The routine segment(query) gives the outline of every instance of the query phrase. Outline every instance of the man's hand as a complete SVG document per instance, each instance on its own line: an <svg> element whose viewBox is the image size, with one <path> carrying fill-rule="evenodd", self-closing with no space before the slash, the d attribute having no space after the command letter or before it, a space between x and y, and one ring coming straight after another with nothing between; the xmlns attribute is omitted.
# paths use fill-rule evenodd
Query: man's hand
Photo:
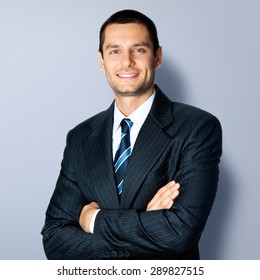
<svg viewBox="0 0 260 280"><path fill-rule="evenodd" d="M163 187L159 189L153 198L148 204L146 211L150 211L157 210L167 209L171 208L174 202L174 200L179 194L179 192L180 184L175 182L176 181L171 181Z"/></svg>
<svg viewBox="0 0 260 280"><path fill-rule="evenodd" d="M166 185L158 190L154 197L153 198L149 203L147 207L146 211L150 211L157 210L167 209L171 208L174 202L174 200L179 194L179 192L180 184L175 182L176 181L171 181ZM80 214L79 221L79 223L82 229L86 232L90 233L90 225L92 218L95 213L99 208L99 205L95 202L91 202L91 203L84 206Z"/></svg>
<svg viewBox="0 0 260 280"><path fill-rule="evenodd" d="M85 232L90 233L90 225L92 218L95 213L99 208L99 205L95 202L91 202L91 203L84 206L80 214L79 221L79 223L81 227Z"/></svg>

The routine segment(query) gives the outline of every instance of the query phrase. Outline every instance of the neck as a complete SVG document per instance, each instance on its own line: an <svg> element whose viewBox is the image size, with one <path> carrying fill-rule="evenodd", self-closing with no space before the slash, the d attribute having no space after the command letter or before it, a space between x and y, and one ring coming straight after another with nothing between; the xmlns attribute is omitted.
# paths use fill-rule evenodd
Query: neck
<svg viewBox="0 0 260 280"><path fill-rule="evenodd" d="M115 95L115 100L117 107L120 111L123 114L127 117L130 115L139 107L144 103L152 96L153 92L152 90L148 95L148 93L144 95L136 96L121 96Z"/></svg>

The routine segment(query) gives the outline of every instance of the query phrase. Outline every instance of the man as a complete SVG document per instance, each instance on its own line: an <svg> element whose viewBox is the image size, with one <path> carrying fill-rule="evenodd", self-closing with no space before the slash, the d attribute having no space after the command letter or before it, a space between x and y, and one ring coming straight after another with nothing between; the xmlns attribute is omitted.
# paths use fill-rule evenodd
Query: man
<svg viewBox="0 0 260 280"><path fill-rule="evenodd" d="M162 62L162 50L158 41L156 27L150 19L137 11L123 10L112 15L101 27L99 52L100 68L105 71L108 82L114 93L115 100L109 109L85 121L69 132L60 174L46 214L46 221L42 232L45 251L49 259L199 259L198 243L214 200L218 181L218 166L221 154L221 127L218 120L210 114L194 107L178 103L171 102L154 82L155 68L160 67Z"/></svg>

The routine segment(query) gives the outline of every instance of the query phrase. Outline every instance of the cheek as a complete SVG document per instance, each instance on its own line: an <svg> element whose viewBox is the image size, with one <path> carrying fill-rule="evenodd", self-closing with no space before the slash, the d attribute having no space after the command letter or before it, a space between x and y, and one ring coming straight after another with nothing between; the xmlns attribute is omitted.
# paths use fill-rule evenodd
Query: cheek
<svg viewBox="0 0 260 280"><path fill-rule="evenodd" d="M116 81L116 75L115 77L114 71L111 70L109 66L109 68L105 67L105 73L107 81L110 82L114 83L115 79Z"/></svg>
<svg viewBox="0 0 260 280"><path fill-rule="evenodd" d="M153 72L155 70L156 64L155 60L154 59L150 59L148 60L144 61L146 62L142 61L137 61L136 65L139 65L139 67L145 69L146 72Z"/></svg>
<svg viewBox="0 0 260 280"><path fill-rule="evenodd" d="M110 63L109 61L105 63L104 66L104 70L111 75L115 72L116 67L116 63L114 61Z"/></svg>
<svg viewBox="0 0 260 280"><path fill-rule="evenodd" d="M105 65L104 66L104 70L107 76L110 75L111 75L112 72L111 67L112 66L108 66L107 64Z"/></svg>

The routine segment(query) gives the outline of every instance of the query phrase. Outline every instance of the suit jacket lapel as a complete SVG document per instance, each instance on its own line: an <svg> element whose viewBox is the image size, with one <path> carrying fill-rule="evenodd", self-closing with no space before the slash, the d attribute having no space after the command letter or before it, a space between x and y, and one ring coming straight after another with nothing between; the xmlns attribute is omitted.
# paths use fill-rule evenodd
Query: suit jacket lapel
<svg viewBox="0 0 260 280"><path fill-rule="evenodd" d="M128 167L125 175L123 191L121 195L121 201L120 208L129 208L135 198L138 191L149 172L154 165L156 163L163 152L170 143L172 136L168 134L166 128L173 122L171 101L162 93L158 87L156 89L156 96L149 114L145 122L140 131L134 147L133 152L130 158Z"/></svg>
<svg viewBox="0 0 260 280"><path fill-rule="evenodd" d="M172 115L172 105L170 100L156 86L156 96L148 116L140 131L134 147L124 179L124 188L121 197L121 203L119 200L115 179L112 152L112 139L113 117L114 104L99 118L94 118L91 124L92 130L83 143L83 149L85 153L88 175L88 181L96 193L100 207L108 209L126 208L130 208L133 201L137 193L146 177L163 152L170 143L172 136L167 128L174 121Z"/></svg>
<svg viewBox="0 0 260 280"><path fill-rule="evenodd" d="M118 208L119 204L117 189L115 181L114 170L112 155L112 138L113 116L113 103L110 108L105 112L107 113L104 118L96 120L92 124L93 131L87 138L83 145L86 147L92 147L87 152L85 156L87 157L86 161L88 164L89 179L91 182L92 187L95 190L96 194L99 198L98 202L101 208L105 208L109 209Z"/></svg>

